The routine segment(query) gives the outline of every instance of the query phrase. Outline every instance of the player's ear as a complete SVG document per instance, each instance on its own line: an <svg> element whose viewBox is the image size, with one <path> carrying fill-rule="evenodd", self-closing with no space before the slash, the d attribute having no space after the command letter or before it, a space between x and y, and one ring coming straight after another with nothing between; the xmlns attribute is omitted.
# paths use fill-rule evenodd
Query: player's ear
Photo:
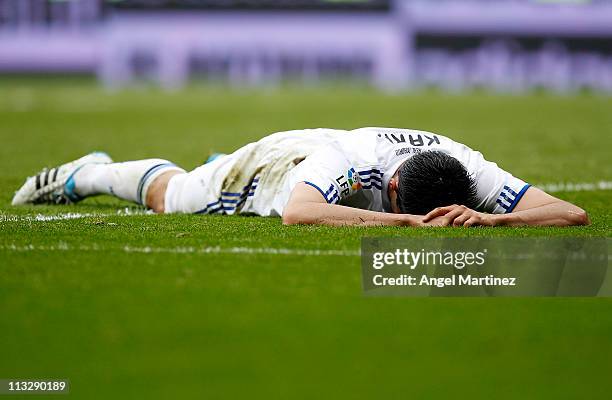
<svg viewBox="0 0 612 400"><path fill-rule="evenodd" d="M390 179L388 187L388 191L397 193L398 187L398 182L396 178L394 177Z"/></svg>
<svg viewBox="0 0 612 400"><path fill-rule="evenodd" d="M389 181L388 188L388 194L391 205L391 208L394 213L401 213L401 212L397 204L398 180L394 177Z"/></svg>

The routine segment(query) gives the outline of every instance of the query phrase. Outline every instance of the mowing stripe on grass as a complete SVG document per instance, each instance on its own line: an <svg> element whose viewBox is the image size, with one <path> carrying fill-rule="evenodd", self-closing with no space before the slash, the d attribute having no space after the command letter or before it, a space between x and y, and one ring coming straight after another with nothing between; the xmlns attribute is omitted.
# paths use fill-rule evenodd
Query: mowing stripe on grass
<svg viewBox="0 0 612 400"><path fill-rule="evenodd" d="M360 256L360 250L342 250L302 249L280 248L254 247L221 247L217 246L211 247L153 247L149 246L141 247L126 246L120 247L106 247L95 245L84 245L72 246L66 243L61 242L56 245L36 245L32 244L22 245L14 244L0 245L0 251L25 252L34 252L38 251L45 252L80 251L84 252L113 251L121 251L126 253L155 254L163 253L168 254L252 254L273 255L296 256L345 256L356 257Z"/></svg>

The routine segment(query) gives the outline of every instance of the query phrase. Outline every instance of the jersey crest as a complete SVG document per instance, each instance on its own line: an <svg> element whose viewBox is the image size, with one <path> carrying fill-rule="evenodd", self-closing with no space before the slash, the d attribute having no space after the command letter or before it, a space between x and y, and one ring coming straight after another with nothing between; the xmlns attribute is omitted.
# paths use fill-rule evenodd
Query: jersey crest
<svg viewBox="0 0 612 400"><path fill-rule="evenodd" d="M342 197L348 196L357 191L363 188L362 181L359 173L355 169L354 167L351 167L346 174L343 174L336 178L336 183L338 184Z"/></svg>
<svg viewBox="0 0 612 400"><path fill-rule="evenodd" d="M356 191L362 188L362 185L360 177L358 173L356 173L355 169L351 167L348 171L347 174L348 179L348 183L353 190Z"/></svg>

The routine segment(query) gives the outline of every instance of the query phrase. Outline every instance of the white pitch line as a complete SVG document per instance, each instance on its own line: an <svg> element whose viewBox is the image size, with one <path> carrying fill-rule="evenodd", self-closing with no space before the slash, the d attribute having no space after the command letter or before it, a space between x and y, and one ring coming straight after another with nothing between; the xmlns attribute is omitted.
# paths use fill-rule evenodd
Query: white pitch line
<svg viewBox="0 0 612 400"><path fill-rule="evenodd" d="M0 251L25 252L34 252L38 251L47 252L67 252L71 251L92 252L105 252L117 250L126 253L149 254L245 254L251 255L255 254L289 256L327 256L360 257L362 253L358 250L338 250L277 248L257 247L222 247L218 246L210 247L154 247L150 246L140 247L127 246L119 247L102 247L96 244L90 245L82 245L72 246L64 242L61 242L56 245L36 245L32 244L22 245L11 244L7 245L0 245ZM519 254L509 258L524 259L533 258L534 254ZM612 254L608 254L608 260L612 260Z"/></svg>
<svg viewBox="0 0 612 400"><path fill-rule="evenodd" d="M350 256L355 257L360 256L359 250L337 250L307 249L276 248L258 247L221 247L217 246L211 247L153 247L149 246L141 247L126 246L122 247L101 247L97 245L84 245L72 246L62 242L55 245L36 245L32 244L22 245L11 244L7 245L0 245L0 251L26 252L41 251L55 252L72 251L94 252L101 251L109 251L118 250L127 253L155 254L252 254L298 256Z"/></svg>
<svg viewBox="0 0 612 400"><path fill-rule="evenodd" d="M612 181L605 181L594 182L565 183L562 182L558 183L550 183L539 185L534 185L548 193L567 192L597 191L612 190Z"/></svg>
<svg viewBox="0 0 612 400"><path fill-rule="evenodd" d="M127 208L122 210L119 210L115 213L83 213L73 212L47 215L43 214L27 215L20 215L0 214L0 222L39 222L60 221L87 218L97 218L121 216L121 217L137 215L147 215L153 213L143 210L132 210Z"/></svg>

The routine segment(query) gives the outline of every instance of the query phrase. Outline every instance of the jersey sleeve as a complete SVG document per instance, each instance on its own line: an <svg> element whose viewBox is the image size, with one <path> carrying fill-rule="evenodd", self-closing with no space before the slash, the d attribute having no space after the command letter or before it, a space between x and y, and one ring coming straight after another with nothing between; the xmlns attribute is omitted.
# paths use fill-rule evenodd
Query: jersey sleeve
<svg viewBox="0 0 612 400"><path fill-rule="evenodd" d="M343 198L351 194L352 188L348 187L345 177L352 167L350 162L337 144L332 143L315 152L307 157L300 163L296 167L292 169L288 177L289 190L293 190L296 185L301 182L311 186L319 191L327 203L336 204Z"/></svg>
<svg viewBox="0 0 612 400"><path fill-rule="evenodd" d="M477 187L477 195L479 202L478 210L490 213L499 214L508 213L512 212L519 201L530 186L529 184L500 168L496 163L485 160L481 153L470 149L466 147L466 152L468 152L467 162L467 166L468 171L475 180Z"/></svg>

